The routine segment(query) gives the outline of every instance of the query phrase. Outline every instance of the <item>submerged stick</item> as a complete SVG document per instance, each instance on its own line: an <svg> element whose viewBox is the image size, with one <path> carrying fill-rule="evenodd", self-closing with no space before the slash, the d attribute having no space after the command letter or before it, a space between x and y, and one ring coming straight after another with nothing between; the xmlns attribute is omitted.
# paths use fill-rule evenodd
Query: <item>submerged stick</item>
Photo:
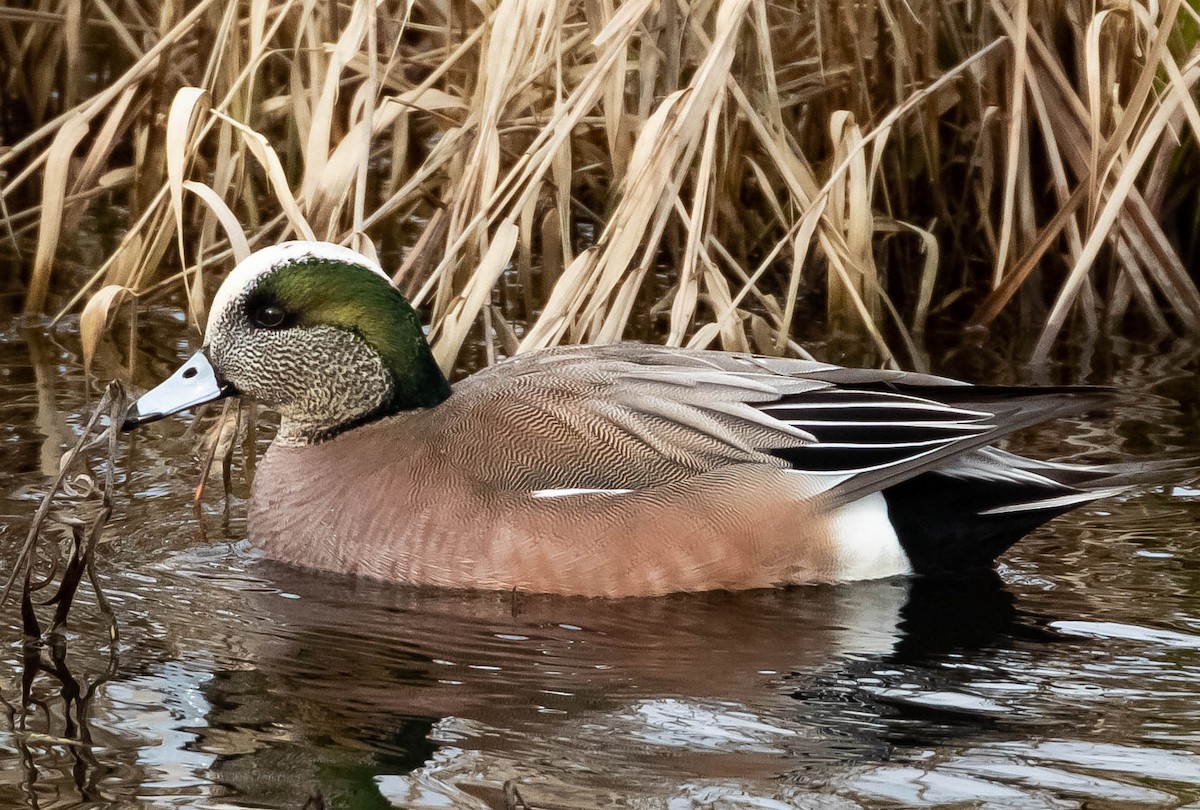
<svg viewBox="0 0 1200 810"><path fill-rule="evenodd" d="M109 621L110 641L116 642L119 637L114 615L97 578L94 565L94 551L113 510L112 496L114 472L118 443L117 431L128 407L128 398L122 385L115 381L109 384L73 448L63 458L53 484L38 506L25 541L17 557L11 574L0 597L0 604L6 602L19 578L23 583L21 601L22 624L27 638L38 639L42 638L41 626L34 612L33 592L51 583L57 568L43 581L35 584L33 571L38 539L55 499L61 492L68 475L80 459L82 452L107 437L108 457L102 486L100 509L88 525L81 520L71 522L73 549L71 558L61 576L57 592L42 603L57 605L50 632L57 633L64 625L81 581L86 573L102 611ZM107 412L110 423L94 442L88 444L101 418Z"/></svg>

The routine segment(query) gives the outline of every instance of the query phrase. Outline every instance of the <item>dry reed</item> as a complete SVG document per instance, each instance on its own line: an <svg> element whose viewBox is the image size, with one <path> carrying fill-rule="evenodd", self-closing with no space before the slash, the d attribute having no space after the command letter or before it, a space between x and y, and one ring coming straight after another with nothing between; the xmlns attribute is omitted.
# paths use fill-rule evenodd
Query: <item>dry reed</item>
<svg viewBox="0 0 1200 810"><path fill-rule="evenodd" d="M1200 119L1192 89L1200 75L1197 12L1179 0L1099 4L1064 0L888 0L845 2L530 0L301 3L294 0L171 3L48 0L35 10L0 9L7 148L0 149L0 184L12 241L34 251L25 312L44 311L64 238L90 208L120 206L129 212L120 242L63 308L80 308L86 359L123 303L180 290L198 328L215 280L251 248L287 238L324 238L382 254L403 287L431 313L438 360L452 366L471 328L481 323L489 356L566 341L613 341L652 330L672 344L799 352L795 334L848 333L873 344L879 361L921 367L920 335L932 316L988 326L1004 315L1038 316L1035 359L1045 359L1064 330L1146 325L1158 332L1200 332L1200 296L1172 224L1196 209L1192 179ZM797 329L801 318L816 319L823 329Z"/></svg>

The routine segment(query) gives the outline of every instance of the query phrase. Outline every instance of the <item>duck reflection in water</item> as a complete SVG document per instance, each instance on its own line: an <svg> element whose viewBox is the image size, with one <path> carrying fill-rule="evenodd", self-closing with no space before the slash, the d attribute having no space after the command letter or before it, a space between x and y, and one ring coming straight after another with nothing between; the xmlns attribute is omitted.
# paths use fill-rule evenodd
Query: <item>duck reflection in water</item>
<svg viewBox="0 0 1200 810"><path fill-rule="evenodd" d="M212 775L239 795L296 800L318 793L335 806L378 791L377 782L386 776L417 792L427 763L445 767L445 751L488 750L490 737L504 738L505 757L528 762L535 781L569 779L571 787L523 786L527 800L568 801L573 790L639 794L662 775L735 773L744 778L792 777L815 783L847 763L886 760L897 743L920 744L906 728L915 708L877 694L884 682L941 679L949 690L956 674L939 668L947 654L1004 646L1017 637L1049 637L1014 608L1011 596L994 573L968 583L918 579L739 593L712 593L607 602L561 597L403 589L279 567L289 592L245 593L263 624L247 641L253 651L244 668L221 671L201 688L212 709L196 747L216 755ZM502 807L498 785L521 774L484 772L456 787L445 800L464 800L463 789ZM994 718L947 710L935 733L968 735L994 727ZM614 748L638 751L618 769L603 766ZM540 767L552 750L557 765Z"/></svg>

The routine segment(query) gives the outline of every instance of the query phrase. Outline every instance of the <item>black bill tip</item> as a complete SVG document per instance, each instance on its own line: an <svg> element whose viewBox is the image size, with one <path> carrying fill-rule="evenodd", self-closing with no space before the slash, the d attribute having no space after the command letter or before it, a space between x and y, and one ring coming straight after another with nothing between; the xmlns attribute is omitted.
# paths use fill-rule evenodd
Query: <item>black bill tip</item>
<svg viewBox="0 0 1200 810"><path fill-rule="evenodd" d="M121 426L122 432L128 432L142 425L159 420L195 406L237 394L236 388L219 378L203 349L187 360L172 376L156 387L142 395L127 411Z"/></svg>
<svg viewBox="0 0 1200 810"><path fill-rule="evenodd" d="M139 412L138 403L134 402L129 408L126 413L120 428L122 432L129 432L142 425L164 418L167 415L160 413L150 414Z"/></svg>

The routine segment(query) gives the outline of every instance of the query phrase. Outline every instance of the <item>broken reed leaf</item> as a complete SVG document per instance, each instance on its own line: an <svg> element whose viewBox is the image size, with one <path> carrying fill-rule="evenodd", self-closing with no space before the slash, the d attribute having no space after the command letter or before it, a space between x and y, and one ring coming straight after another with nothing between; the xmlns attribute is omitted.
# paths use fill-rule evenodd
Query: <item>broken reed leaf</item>
<svg viewBox="0 0 1200 810"><path fill-rule="evenodd" d="M27 639L41 638L41 625L37 618L33 603L32 594L34 590L31 580L31 572L26 571L21 599L21 613L23 633Z"/></svg>
<svg viewBox="0 0 1200 810"><path fill-rule="evenodd" d="M264 171L279 204L287 216L288 222L298 238L311 241L316 238L289 184L287 175L276 151L269 140L258 131L214 109L213 113L242 134L245 143Z"/></svg>
<svg viewBox="0 0 1200 810"><path fill-rule="evenodd" d="M69 118L47 150L46 170L42 193L37 249L25 302L25 314L41 313L50 287L50 277L54 258L65 213L65 200L72 159L75 149L88 131L88 125L83 116L77 114Z"/></svg>
<svg viewBox="0 0 1200 810"><path fill-rule="evenodd" d="M57 572L58 550L51 551L54 566L50 575L40 585L34 581L34 563L43 526L57 497L64 493L68 474L79 462L83 452L90 444L103 416L107 414L109 422L95 438L107 438L107 460L102 488L100 510L89 520L77 517L70 520L73 544L71 558L59 579L55 593L40 603L56 605L50 632L55 633L66 623L77 591L85 572L94 591L101 611L109 621L109 640L115 642L120 638L115 616L95 574L94 551L112 512L112 494L118 446L118 432L129 406L127 394L122 384L114 380L109 384L72 449L63 456L58 473L35 513L26 540L13 566L13 570L0 598L0 605L6 601L16 581L22 579L21 605L22 623L27 640L35 640L42 637L41 622L37 619L33 594L42 587L49 585Z"/></svg>
<svg viewBox="0 0 1200 810"><path fill-rule="evenodd" d="M205 449L205 457L193 498L193 508L201 541L206 541L207 536L202 505L203 498L212 469L217 458L221 459L226 509L228 508L230 489L230 471L233 454L237 446L236 438L242 424L240 400L228 398L223 401L221 413L215 422L204 435L201 442ZM198 419L193 422L193 428L199 423Z"/></svg>
<svg viewBox="0 0 1200 810"><path fill-rule="evenodd" d="M245 234L236 216L217 192L208 186L196 181L183 181L182 188L190 191L195 194L210 208L223 230L231 248L235 261L240 262L249 256L251 251Z"/></svg>
<svg viewBox="0 0 1200 810"><path fill-rule="evenodd" d="M111 284L104 287L89 299L80 317L80 333L83 365L85 374L89 374L91 364L100 341L111 319L112 313L116 311L124 300L132 291L121 285Z"/></svg>
<svg viewBox="0 0 1200 810"><path fill-rule="evenodd" d="M191 160L197 153L192 139L211 104L207 90L195 87L183 87L178 90L170 106L166 129L165 159L170 195L170 207L174 215L180 264L186 267L188 262L183 204L184 179ZM195 317L195 307L189 307L189 312ZM194 322L195 329L199 330L202 324ZM193 293L188 290L189 298Z"/></svg>
<svg viewBox="0 0 1200 810"><path fill-rule="evenodd" d="M41 603L45 605L57 605L51 626L52 631L65 625L76 592L86 570L86 564L84 560L84 550L85 540L82 526L72 526L72 554L67 566L63 572L59 587L54 595Z"/></svg>

